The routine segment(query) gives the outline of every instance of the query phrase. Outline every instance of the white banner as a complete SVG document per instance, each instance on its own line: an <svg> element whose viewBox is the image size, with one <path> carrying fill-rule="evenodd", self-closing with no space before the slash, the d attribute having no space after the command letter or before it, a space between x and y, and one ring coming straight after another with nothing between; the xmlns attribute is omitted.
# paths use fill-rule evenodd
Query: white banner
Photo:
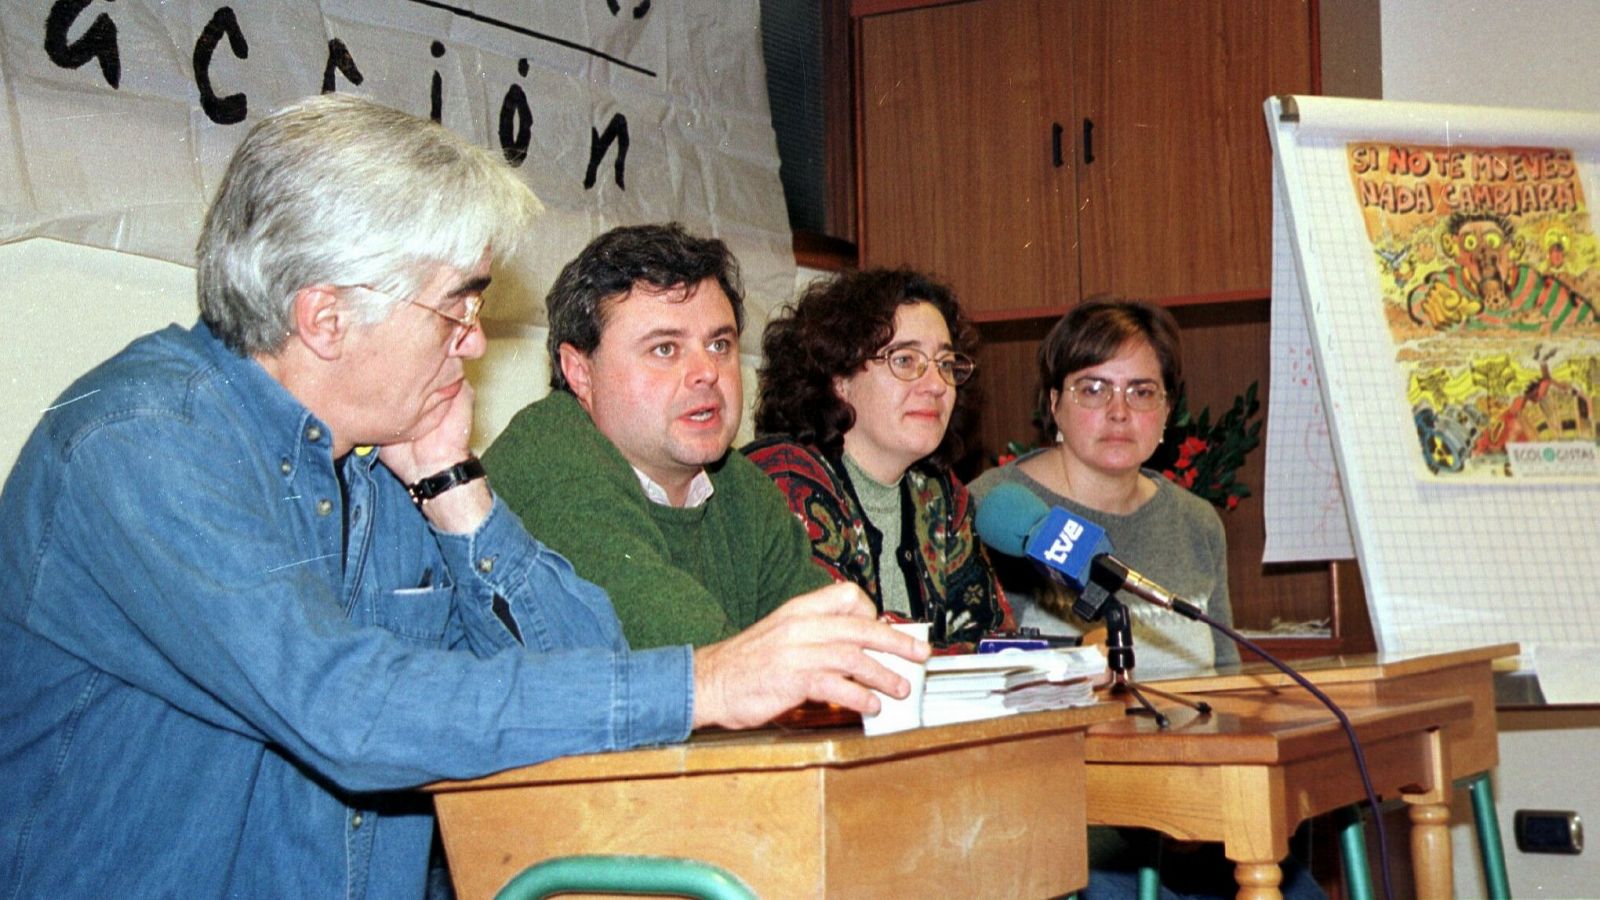
<svg viewBox="0 0 1600 900"><path fill-rule="evenodd" d="M44 236L192 265L199 224L231 151L253 122L292 100L326 90L355 93L440 122L510 160L549 209L525 255L502 270L489 317L519 324L543 324L542 297L559 268L594 235L614 225L671 220L728 242L743 265L749 304L745 349L756 349L767 311L792 295L795 274L761 55L758 3L660 4L645 0L578 0L557 4L488 0L278 0L235 4L149 0L9 0L0 7L0 70L6 106L0 137L0 242Z"/></svg>

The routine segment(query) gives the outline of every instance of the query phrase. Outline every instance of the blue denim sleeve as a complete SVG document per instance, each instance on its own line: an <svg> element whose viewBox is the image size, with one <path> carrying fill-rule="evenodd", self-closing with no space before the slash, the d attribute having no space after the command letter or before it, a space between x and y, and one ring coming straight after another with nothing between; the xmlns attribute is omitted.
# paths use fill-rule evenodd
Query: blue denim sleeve
<svg viewBox="0 0 1600 900"><path fill-rule="evenodd" d="M538 652L586 646L624 652L629 649L612 605L602 589L577 575L567 560L527 534L516 515L496 496L490 515L472 534L434 532L454 584L455 604L467 647L482 656L521 644Z"/></svg>
<svg viewBox="0 0 1600 900"><path fill-rule="evenodd" d="M521 523L498 496L489 517L470 535L436 532L439 544L455 583L456 599L469 645L476 653L525 646L529 651L548 653L576 647L590 647L614 653L623 659L651 659L655 651L631 653L610 600L602 589L578 575L567 560L530 536ZM672 706L673 698L660 692L635 689L616 699L618 723L627 726L656 719L662 704ZM692 658L686 680L689 705L677 704L683 715L683 736L687 734L692 708ZM633 684L654 683L650 667L626 674ZM653 742L624 738L622 746ZM689 651L682 646L658 649Z"/></svg>
<svg viewBox="0 0 1600 900"><path fill-rule="evenodd" d="M628 653L603 599L527 536L513 516L499 509L476 534L437 542L455 573L473 572L450 602L478 653L427 645L376 625L352 623L339 544L311 527L327 524L284 512L300 503L235 428L204 429L168 414L98 424L62 444L59 457L33 474L24 500L37 541L29 572L21 573L25 627L91 666L202 720L273 744L334 783L356 791L404 788L442 779L468 778L557 756L679 740L688 734L692 700L692 656L687 646ZM496 593L504 598L528 648L497 634L482 612Z"/></svg>

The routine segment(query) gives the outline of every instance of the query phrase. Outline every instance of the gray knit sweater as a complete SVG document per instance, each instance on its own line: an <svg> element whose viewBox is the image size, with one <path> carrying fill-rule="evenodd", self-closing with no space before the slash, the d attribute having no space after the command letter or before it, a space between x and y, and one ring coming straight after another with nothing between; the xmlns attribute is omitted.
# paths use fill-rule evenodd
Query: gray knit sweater
<svg viewBox="0 0 1600 900"><path fill-rule="evenodd" d="M1233 624L1226 569L1226 543L1221 521L1214 507L1151 470L1143 472L1157 484L1156 495L1130 515L1115 515L1090 508L1056 493L1019 469L1020 459L982 474L969 487L980 506L988 492L1005 481L1026 487L1048 505L1064 508L1103 527L1119 559L1159 584L1201 606L1209 616L1229 625ZM1233 642L1204 625L1125 594L1121 598L1132 615L1136 677L1144 679L1185 674L1239 661ZM1069 613L1057 614L1039 600L1052 587L1027 561L991 555L1020 627L1038 627L1043 633L1078 634L1090 627Z"/></svg>

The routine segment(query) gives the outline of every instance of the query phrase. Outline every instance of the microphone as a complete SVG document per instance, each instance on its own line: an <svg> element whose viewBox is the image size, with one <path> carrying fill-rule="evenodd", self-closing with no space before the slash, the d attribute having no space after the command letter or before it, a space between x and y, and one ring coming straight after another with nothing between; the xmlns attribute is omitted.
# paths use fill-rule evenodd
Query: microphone
<svg viewBox="0 0 1600 900"><path fill-rule="evenodd" d="M1281 660L1231 627L1206 615L1197 605L1180 598L1111 555L1111 544L1101 527L1061 507L1049 507L1029 490L1014 483L1002 483L989 492L979 505L973 524L980 540L999 553L1033 560L1052 580L1080 591L1072 612L1087 620L1095 620L1117 590L1126 590L1150 602L1206 624L1279 669L1326 706L1338 720L1351 745L1377 829L1385 897L1392 897L1383 819L1361 744L1346 714L1326 693ZM1132 643L1124 643L1107 654L1115 672L1121 655L1122 676L1132 669ZM1142 695L1141 688L1130 680L1118 680L1165 729L1167 720ZM1146 687L1205 713L1211 711L1207 704L1198 704ZM1118 602L1108 608L1126 629L1126 612ZM1117 638L1118 627L1108 627L1108 648Z"/></svg>
<svg viewBox="0 0 1600 900"><path fill-rule="evenodd" d="M1199 609L1112 556L1112 545L1102 527L1061 507L1049 507L1029 490L1014 483L1001 483L985 496L976 514L975 529L980 539L1000 554L1031 559L1051 580L1074 590L1079 596L1073 607L1074 614L1089 621L1098 618L1107 598L1122 589L1162 607L1195 619Z"/></svg>

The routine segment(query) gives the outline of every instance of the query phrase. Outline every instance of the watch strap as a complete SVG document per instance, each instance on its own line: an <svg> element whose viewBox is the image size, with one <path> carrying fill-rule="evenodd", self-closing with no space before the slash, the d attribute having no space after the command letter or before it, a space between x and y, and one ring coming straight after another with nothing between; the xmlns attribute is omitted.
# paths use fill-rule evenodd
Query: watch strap
<svg viewBox="0 0 1600 900"><path fill-rule="evenodd" d="M466 459L444 470L421 479L407 486L407 490L414 502L420 506L423 502L434 498L447 491L485 476L486 472L480 460L475 456L469 455Z"/></svg>

